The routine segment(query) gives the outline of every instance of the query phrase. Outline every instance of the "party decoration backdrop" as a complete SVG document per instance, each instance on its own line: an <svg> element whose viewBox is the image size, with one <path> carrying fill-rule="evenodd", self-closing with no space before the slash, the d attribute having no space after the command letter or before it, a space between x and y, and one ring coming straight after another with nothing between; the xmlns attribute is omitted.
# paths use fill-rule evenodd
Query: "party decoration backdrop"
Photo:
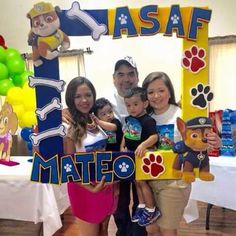
<svg viewBox="0 0 236 236"><path fill-rule="evenodd" d="M58 16L60 20L60 30L68 36L79 36L90 35L95 40L101 40L106 35L110 35L115 40L122 38L124 34L128 37L141 36L148 36L161 33L165 36L176 36L183 39L183 49L182 70L183 74L182 81L182 116L183 120L187 120L197 116L208 116L207 106L210 100L209 97L205 96L204 91L197 91L203 99L206 105L200 109L192 100L190 91L200 83L205 89L208 85L208 23L211 17L211 10L199 7L181 7L177 5L162 8L157 5L148 5L138 9L132 9L127 6L122 6L115 9L83 10L78 2L74 2L70 9L58 12ZM37 108L41 109L51 105L51 103L55 98L61 103L60 93L63 89L63 85L60 79L58 57L45 57L41 55L40 59L42 63L34 68L34 77L32 81L32 87L36 87L37 103ZM65 130L61 124L61 111L57 109L52 109L45 120L37 118L39 134L32 136L34 143L39 143L39 147L40 155L35 154L35 161L39 163L54 157L63 155L62 142L62 138L65 134ZM171 171L175 154L171 151L160 151L143 158L136 158L136 179L163 178L173 178ZM48 15L48 3L41 2L33 6L29 13L31 20L31 24L37 20L33 19L46 11ZM51 176L52 166L48 166L45 170L41 169L40 180L43 182L49 182L49 174ZM47 83L48 79L53 81L53 87ZM57 49L52 53L57 55ZM37 167L32 176L37 172ZM37 83L33 83L34 79Z"/></svg>

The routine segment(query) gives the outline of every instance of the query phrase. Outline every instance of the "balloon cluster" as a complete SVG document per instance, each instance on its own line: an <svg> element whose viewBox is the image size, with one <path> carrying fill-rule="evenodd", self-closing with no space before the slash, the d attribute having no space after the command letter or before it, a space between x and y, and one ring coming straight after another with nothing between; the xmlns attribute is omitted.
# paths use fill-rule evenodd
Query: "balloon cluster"
<svg viewBox="0 0 236 236"><path fill-rule="evenodd" d="M0 46L0 95L5 96L6 96L9 89L16 86L17 87L23 87L24 83L28 81L28 75L32 75L32 72L25 70L25 62L22 58L18 50L17 50L13 48L8 48L6 49L2 46Z"/></svg>
<svg viewBox="0 0 236 236"><path fill-rule="evenodd" d="M0 34L0 96L6 96L6 101L12 105L13 109L17 116L19 125L22 129L21 134L22 139L27 143L27 147L30 155L32 154L32 143L29 137L32 132L32 127L36 125L37 121L35 113L36 107L36 100L35 89L28 87L28 76L34 73L30 71L25 69L25 62L22 58L19 51L13 48L7 48L4 38Z"/></svg>
<svg viewBox="0 0 236 236"><path fill-rule="evenodd" d="M21 128L26 127L31 127L36 124L36 117L35 113L36 105L36 101L35 90L28 86L28 76L34 73L25 69L25 62L22 58L18 50L11 48L7 48L3 46L0 46L0 96L6 96L6 101L10 103L13 107L14 112L16 113L19 121L19 125Z"/></svg>
<svg viewBox="0 0 236 236"><path fill-rule="evenodd" d="M27 82L25 83L22 88L18 87L14 87L10 88L8 92L7 91L6 101L12 105L13 109L13 111L17 114L19 125L21 128L26 127L30 128L37 123L35 112L36 107L35 90L35 89L29 87Z"/></svg>

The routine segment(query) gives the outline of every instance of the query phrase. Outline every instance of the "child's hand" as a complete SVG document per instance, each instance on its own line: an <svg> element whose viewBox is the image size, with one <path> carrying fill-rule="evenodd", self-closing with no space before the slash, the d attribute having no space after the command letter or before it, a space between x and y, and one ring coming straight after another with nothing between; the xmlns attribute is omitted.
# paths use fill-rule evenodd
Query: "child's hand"
<svg viewBox="0 0 236 236"><path fill-rule="evenodd" d="M127 152L128 151L127 147L125 147L121 146L120 149L121 152Z"/></svg>
<svg viewBox="0 0 236 236"><path fill-rule="evenodd" d="M143 157L146 151L146 148L141 144L136 148L135 152L135 156L139 157Z"/></svg>
<svg viewBox="0 0 236 236"><path fill-rule="evenodd" d="M97 116L93 113L91 115L90 113L90 118L97 124L99 124L99 120Z"/></svg>

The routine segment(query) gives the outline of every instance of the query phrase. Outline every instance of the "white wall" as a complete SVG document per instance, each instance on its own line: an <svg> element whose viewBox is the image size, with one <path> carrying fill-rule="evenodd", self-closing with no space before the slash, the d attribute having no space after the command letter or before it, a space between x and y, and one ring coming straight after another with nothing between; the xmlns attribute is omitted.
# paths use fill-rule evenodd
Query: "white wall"
<svg viewBox="0 0 236 236"><path fill-rule="evenodd" d="M181 40L174 37L170 38L159 35L156 36L129 38L123 35L123 39L112 40L110 35L103 37L99 42L95 42L89 37L71 37L71 49L85 48L89 47L95 52L91 55L85 55L86 76L93 81L98 91L99 96L104 96L109 92L113 86L112 81L112 75L115 61L120 58L129 55L133 56L139 68L140 78L141 82L148 73L155 70L162 70L168 73L174 83L177 95L179 98L180 78L180 54ZM236 19L235 14L236 4L235 0L175 0L126 0L79 0L82 9L106 9L129 5L130 8L139 7L151 4L155 4L160 7L171 6L171 4L178 4L181 6L208 6L212 11L212 18L209 25L209 36L229 35L236 34ZM0 32L6 40L8 47L12 47L17 49L21 52L31 52L31 48L27 44L27 36L30 28L29 21L26 17L27 12L32 8L33 4L39 2L34 0L30 1L20 0L1 0L0 28ZM53 0L52 3L61 7L61 9L69 9L73 0Z"/></svg>
<svg viewBox="0 0 236 236"><path fill-rule="evenodd" d="M181 6L208 6L212 11L212 18L209 27L209 37L215 36L232 34L236 34L236 16L235 18L236 0L164 0L112 0L79 0L82 9L106 9L118 7L120 6L139 7L151 4L155 4L161 7L169 6L173 4L178 4ZM28 51L30 50L27 44L27 36L29 28L29 21L26 17L27 12L31 9L34 3L40 2L40 0L1 0L0 29L1 34L7 39L8 44L22 51ZM70 8L71 4L74 0L52 0L50 1L53 5L57 5L64 9Z"/></svg>

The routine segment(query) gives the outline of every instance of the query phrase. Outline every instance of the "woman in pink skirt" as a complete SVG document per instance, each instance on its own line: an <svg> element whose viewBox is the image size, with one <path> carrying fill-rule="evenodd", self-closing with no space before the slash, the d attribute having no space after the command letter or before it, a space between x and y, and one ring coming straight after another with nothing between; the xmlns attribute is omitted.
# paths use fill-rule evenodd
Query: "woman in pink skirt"
<svg viewBox="0 0 236 236"><path fill-rule="evenodd" d="M83 77L77 77L70 81L67 87L66 96L66 102L70 115L74 122L70 124L67 134L64 140L64 152L69 154L77 152L88 152L105 150L107 137L100 127L95 124L91 118L90 113L96 99L96 92L94 87L90 81ZM110 217L115 211L117 204L117 195L114 190L114 185L105 185L105 181L104 177L100 183L92 183L89 185L83 185L78 182L72 182L68 183L68 191L72 212L78 221L79 227L79 236L108 236L108 224Z"/></svg>

